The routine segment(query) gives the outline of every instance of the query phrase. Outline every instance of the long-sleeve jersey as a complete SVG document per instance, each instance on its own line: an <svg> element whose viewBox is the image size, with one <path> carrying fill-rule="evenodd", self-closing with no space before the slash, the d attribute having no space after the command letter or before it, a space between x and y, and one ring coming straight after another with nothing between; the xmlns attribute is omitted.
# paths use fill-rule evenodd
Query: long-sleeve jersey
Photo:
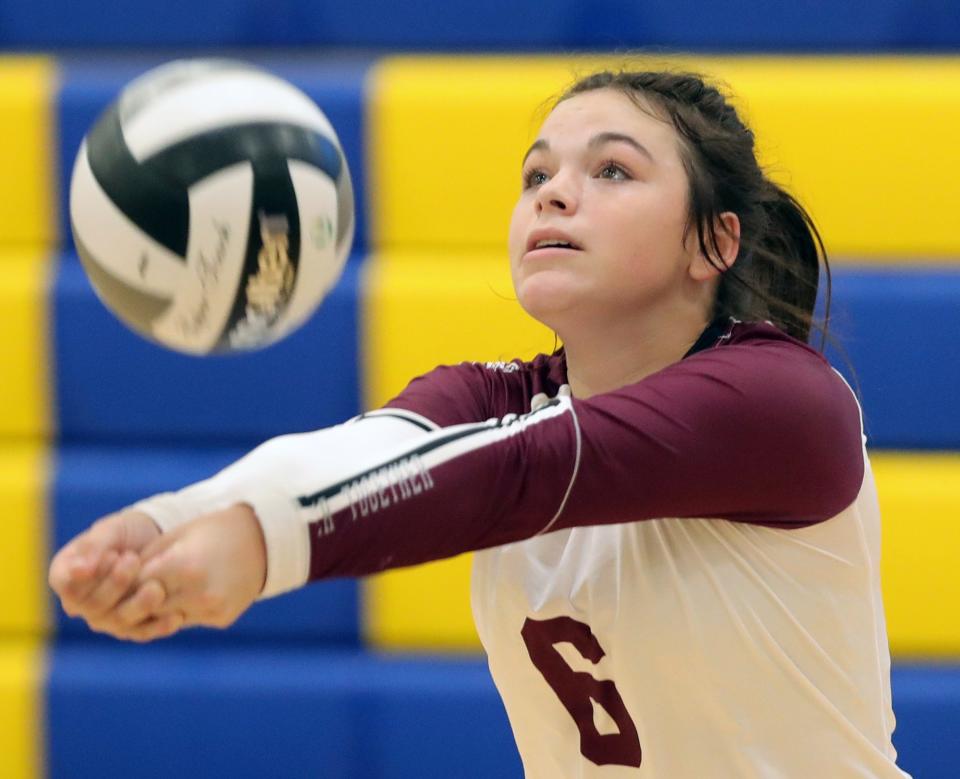
<svg viewBox="0 0 960 779"><path fill-rule="evenodd" d="M142 504L162 525L242 499L254 506L268 543L267 595L323 577L363 574L477 550L471 596L478 630L514 730L528 777L559 777L903 777L895 765L888 651L879 583L879 513L858 403L847 385L819 353L770 324L729 321L711 324L682 360L630 386L582 400L570 396L563 353L523 362L446 366L414 381L386 407L328 431L277 438L207 482Z"/></svg>

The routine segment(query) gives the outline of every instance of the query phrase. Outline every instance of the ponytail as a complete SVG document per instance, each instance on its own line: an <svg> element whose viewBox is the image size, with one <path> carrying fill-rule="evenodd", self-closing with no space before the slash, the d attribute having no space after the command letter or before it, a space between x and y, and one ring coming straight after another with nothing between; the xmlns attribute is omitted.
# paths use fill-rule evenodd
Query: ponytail
<svg viewBox="0 0 960 779"><path fill-rule="evenodd" d="M790 194L768 180L763 181L762 196L758 198L759 212L755 232L743 236L737 262L721 276L714 311L714 316L732 316L744 320L769 320L793 337L805 342L809 342L812 326L821 330L821 351L825 344L829 322L832 279L821 236L808 213ZM813 317L819 286L821 260L826 283L824 320L819 324Z"/></svg>

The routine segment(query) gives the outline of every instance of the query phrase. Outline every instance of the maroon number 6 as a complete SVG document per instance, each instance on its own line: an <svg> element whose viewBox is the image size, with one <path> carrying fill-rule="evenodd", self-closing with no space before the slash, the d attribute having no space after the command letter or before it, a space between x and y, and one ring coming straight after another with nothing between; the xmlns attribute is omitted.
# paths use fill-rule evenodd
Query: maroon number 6
<svg viewBox="0 0 960 779"><path fill-rule="evenodd" d="M580 750L582 755L597 765L620 765L640 767L642 754L637 730L613 681L596 679L589 673L573 671L554 646L559 643L570 642L585 659L596 665L605 653L588 625L568 617L557 617L546 620L525 619L521 634L533 663L556 694L577 725L580 735ZM611 734L600 734L594 723L593 705L592 701L603 707L617 726L619 732Z"/></svg>

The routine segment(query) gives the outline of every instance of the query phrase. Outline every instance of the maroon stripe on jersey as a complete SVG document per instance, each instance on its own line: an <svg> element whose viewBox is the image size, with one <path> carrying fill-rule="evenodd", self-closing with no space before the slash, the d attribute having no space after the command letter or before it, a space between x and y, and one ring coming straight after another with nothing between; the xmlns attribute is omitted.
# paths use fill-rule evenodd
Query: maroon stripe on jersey
<svg viewBox="0 0 960 779"><path fill-rule="evenodd" d="M849 388L817 352L767 324L737 325L711 348L703 348L638 383L584 400L565 399L549 413L508 419L469 438L439 443L451 431L437 430L411 444L411 454L434 442L427 459L410 460L395 476L423 471L414 483L426 487L359 517L355 504L336 513L312 538L311 577L364 574L529 538L543 530L671 517L716 518L784 528L804 527L831 518L853 502L861 486L864 469L859 408ZM424 376L391 404L440 423L434 414L443 405L442 424L468 423L529 410L532 396L556 387L558 355L505 371L468 364ZM382 489L392 489L389 475L384 475Z"/></svg>

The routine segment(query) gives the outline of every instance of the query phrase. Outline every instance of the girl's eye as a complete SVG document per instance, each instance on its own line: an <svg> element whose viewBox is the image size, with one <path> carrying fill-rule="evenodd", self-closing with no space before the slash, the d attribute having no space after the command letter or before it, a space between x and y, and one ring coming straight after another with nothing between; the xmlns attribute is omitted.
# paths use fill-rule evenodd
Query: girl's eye
<svg viewBox="0 0 960 779"><path fill-rule="evenodd" d="M605 162L599 172L599 177L601 178L613 180L626 180L630 178L630 176L624 168L618 164L613 162Z"/></svg>
<svg viewBox="0 0 960 779"><path fill-rule="evenodd" d="M524 173L522 178L523 184L523 188L527 189L541 185L548 180L548 175L543 171L539 169L533 169Z"/></svg>

